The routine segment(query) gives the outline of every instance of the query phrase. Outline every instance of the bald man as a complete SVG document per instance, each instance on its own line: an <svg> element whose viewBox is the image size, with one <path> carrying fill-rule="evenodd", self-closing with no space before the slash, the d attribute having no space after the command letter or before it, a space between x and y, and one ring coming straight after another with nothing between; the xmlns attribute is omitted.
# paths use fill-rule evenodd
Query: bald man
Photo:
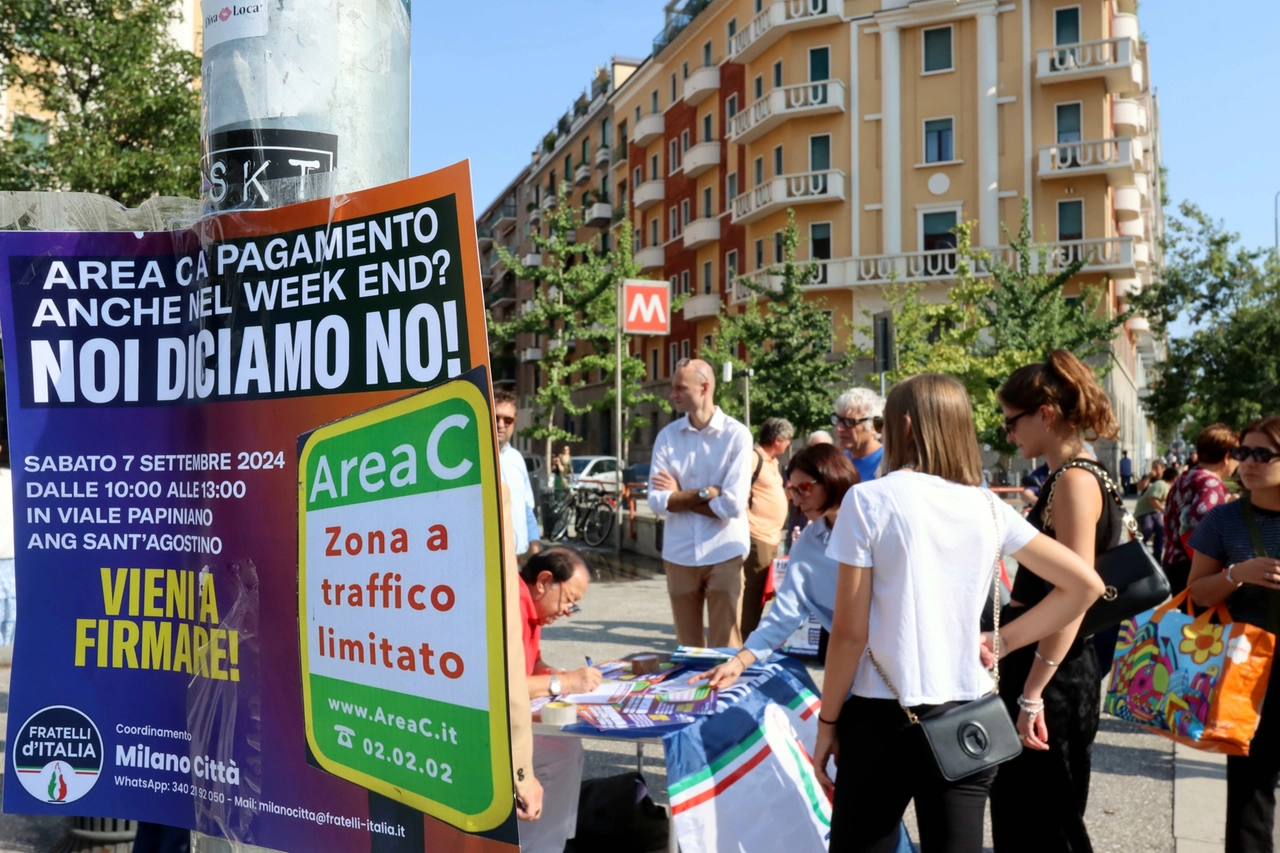
<svg viewBox="0 0 1280 853"><path fill-rule="evenodd" d="M752 436L747 428L714 405L715 373L706 361L685 359L676 364L670 398L675 409L684 415L659 432L652 455L648 502L655 513L666 517L663 539L663 557L678 643L685 646L740 647L740 625L743 585L743 562L751 544L746 513L751 484Z"/></svg>

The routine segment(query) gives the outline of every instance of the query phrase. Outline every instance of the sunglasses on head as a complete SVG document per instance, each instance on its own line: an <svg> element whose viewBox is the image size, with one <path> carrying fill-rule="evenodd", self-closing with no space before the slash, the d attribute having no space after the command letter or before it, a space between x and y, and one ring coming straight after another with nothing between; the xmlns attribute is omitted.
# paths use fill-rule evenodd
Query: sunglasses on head
<svg viewBox="0 0 1280 853"><path fill-rule="evenodd" d="M883 418L880 416L869 416L861 418L850 418L841 416L837 414L831 414L831 421L832 425L844 427L848 429L852 429L864 422L871 421L874 430L878 432L882 430L883 426Z"/></svg>
<svg viewBox="0 0 1280 853"><path fill-rule="evenodd" d="M1258 447L1253 448L1241 446L1232 449L1230 452L1231 457L1237 461L1242 462L1251 458L1255 462L1266 464L1280 457L1280 453L1273 451L1268 448Z"/></svg>
<svg viewBox="0 0 1280 853"><path fill-rule="evenodd" d="M790 496L808 497L816 484L810 481L793 484L789 483L784 487L784 491Z"/></svg>

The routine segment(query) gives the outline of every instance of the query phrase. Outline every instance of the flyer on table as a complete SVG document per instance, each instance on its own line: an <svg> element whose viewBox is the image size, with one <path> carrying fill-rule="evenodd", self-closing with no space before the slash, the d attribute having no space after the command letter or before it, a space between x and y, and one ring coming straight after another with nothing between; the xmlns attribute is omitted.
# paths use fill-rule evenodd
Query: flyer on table
<svg viewBox="0 0 1280 853"><path fill-rule="evenodd" d="M505 672L498 485L484 312L467 165L348 196L272 210L222 214L182 231L143 233L0 233L0 306L14 493L18 621L9 709L5 812L111 816L170 824L284 851L507 851L516 845Z"/></svg>

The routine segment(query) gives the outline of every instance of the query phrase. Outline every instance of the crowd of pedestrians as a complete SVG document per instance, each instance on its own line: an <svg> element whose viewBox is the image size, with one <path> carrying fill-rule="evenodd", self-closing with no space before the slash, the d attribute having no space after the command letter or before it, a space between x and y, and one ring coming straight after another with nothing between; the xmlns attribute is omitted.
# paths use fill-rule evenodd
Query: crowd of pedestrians
<svg viewBox="0 0 1280 853"><path fill-rule="evenodd" d="M727 688L752 664L766 660L809 617L830 634L814 771L834 799L830 851L893 851L898 847L904 810L914 799L923 853L981 850L984 812L989 799L995 851L1092 851L1085 819L1103 681L1111 665L1117 627L1080 637L1084 614L1105 590L1094 561L1128 538L1123 496L1136 496L1137 534L1154 549L1175 593L1185 588L1200 607L1225 603L1232 619L1280 630L1280 417L1257 421L1238 432L1221 423L1202 430L1187 458L1157 459L1139 479L1126 453L1117 471L1107 471L1092 453L1092 442L1119 439L1117 418L1092 369L1064 350L1012 372L998 391L1007 437L1025 459L1044 462L1022 481L1025 512L986 489L970 400L962 384L944 375L926 374L900 382L886 399L865 388L850 389L833 399L832 432L814 432L798 450L792 425L776 417L763 422L757 437L715 405L715 373L700 359L681 360L673 376L671 400L680 416L658 434L653 453L647 501L666 521L663 556L677 639L682 645L728 647L737 653L695 680ZM1249 755L1228 759L1227 851L1270 851L1276 786L1280 779L1279 697L1268 700ZM998 703L1021 750L1014 758L957 777L943 774L939 749L924 732L927 723L973 713L984 700ZM525 567L527 625L532 629L574 609L587 584L571 559L544 551ZM557 692L535 643L528 645L530 696ZM780 545L789 547L789 566L765 611L765 582ZM1002 606L1000 560L1014 558L1018 567ZM841 755L874 772L831 773ZM557 677L590 686L590 667Z"/></svg>

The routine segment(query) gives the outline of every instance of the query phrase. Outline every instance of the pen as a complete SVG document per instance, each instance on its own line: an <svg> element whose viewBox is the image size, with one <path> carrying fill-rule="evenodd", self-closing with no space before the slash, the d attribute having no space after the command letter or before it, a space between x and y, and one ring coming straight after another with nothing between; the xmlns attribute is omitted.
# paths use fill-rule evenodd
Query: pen
<svg viewBox="0 0 1280 853"><path fill-rule="evenodd" d="M589 655L585 659L588 667L594 667L593 661Z"/></svg>

